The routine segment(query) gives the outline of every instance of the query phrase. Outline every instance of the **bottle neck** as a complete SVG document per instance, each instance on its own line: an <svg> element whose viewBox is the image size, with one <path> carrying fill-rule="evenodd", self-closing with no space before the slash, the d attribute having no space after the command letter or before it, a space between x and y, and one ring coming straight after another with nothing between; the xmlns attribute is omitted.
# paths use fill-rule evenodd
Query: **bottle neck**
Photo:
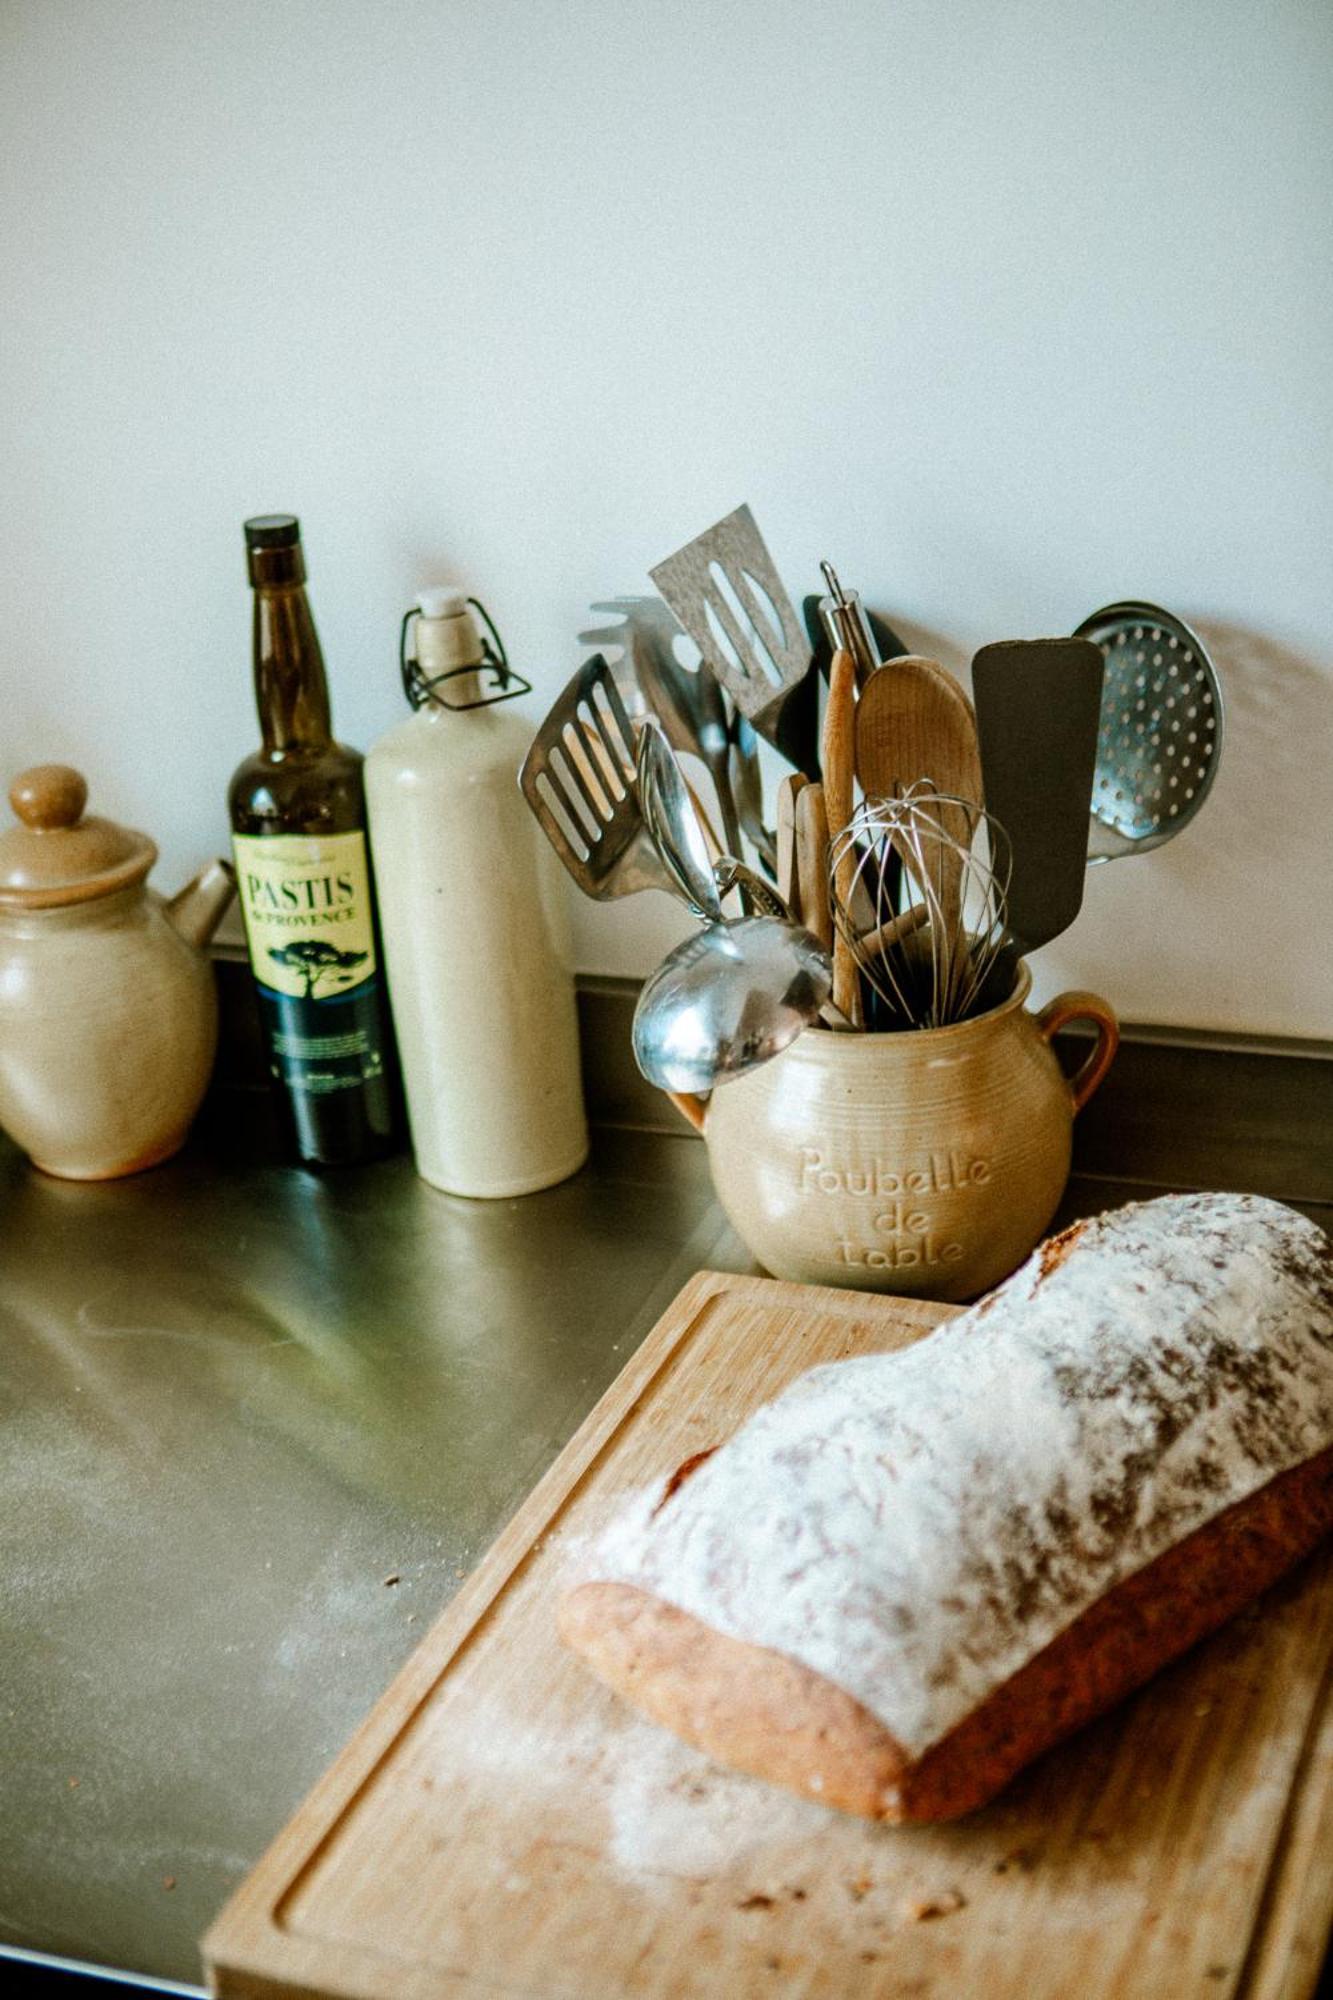
<svg viewBox="0 0 1333 2000"><path fill-rule="evenodd" d="M448 615L419 617L415 623L415 646L417 661L422 674L427 681L450 674L457 674L441 688L434 712L453 707L465 708L483 699L483 686L480 674L458 672L462 668L475 665L480 669L484 658L483 642L470 612L465 608Z"/></svg>
<svg viewBox="0 0 1333 2000"><path fill-rule="evenodd" d="M325 747L332 741L331 712L321 647L304 588L299 582L256 585L253 622L255 694L265 750L276 752Z"/></svg>

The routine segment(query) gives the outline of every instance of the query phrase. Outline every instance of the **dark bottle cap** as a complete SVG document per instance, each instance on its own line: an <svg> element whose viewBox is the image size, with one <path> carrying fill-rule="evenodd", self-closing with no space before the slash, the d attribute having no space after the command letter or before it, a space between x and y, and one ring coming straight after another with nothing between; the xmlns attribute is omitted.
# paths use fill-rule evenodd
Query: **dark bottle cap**
<svg viewBox="0 0 1333 2000"><path fill-rule="evenodd" d="M244 522L248 572L251 585L258 588L278 588L304 584L306 572L298 518L290 514L274 514L252 517Z"/></svg>
<svg viewBox="0 0 1333 2000"><path fill-rule="evenodd" d="M300 543L300 530L298 517L290 514L273 514L253 517L243 523L247 549L260 549L290 547Z"/></svg>

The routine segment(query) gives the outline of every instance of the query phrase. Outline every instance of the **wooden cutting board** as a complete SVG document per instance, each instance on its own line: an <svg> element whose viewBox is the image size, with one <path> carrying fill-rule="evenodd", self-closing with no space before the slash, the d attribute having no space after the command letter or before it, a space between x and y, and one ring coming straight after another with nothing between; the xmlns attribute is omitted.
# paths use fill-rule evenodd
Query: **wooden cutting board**
<svg viewBox="0 0 1333 2000"><path fill-rule="evenodd" d="M217 1993L254 2000L299 1993L383 2000L620 2000L621 1995L946 2000L1297 1999L1312 1992L1333 1907L1333 1709L1325 1682L1333 1641L1333 1560L1322 1555L1123 1707L1032 1767L999 1802L967 1821L935 1829L872 1827L717 1768L616 1701L555 1639L553 1606L580 1553L624 1492L730 1433L749 1412L816 1361L908 1344L951 1315L951 1308L704 1272L685 1288L209 1933L204 1950Z"/></svg>

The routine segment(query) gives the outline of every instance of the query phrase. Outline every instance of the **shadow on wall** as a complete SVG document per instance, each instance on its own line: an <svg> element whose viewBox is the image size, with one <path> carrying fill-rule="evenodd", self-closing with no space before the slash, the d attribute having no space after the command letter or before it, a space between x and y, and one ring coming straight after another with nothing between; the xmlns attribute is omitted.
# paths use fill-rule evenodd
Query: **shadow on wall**
<svg viewBox="0 0 1333 2000"><path fill-rule="evenodd" d="M873 604L872 608L886 620L913 654L937 661L955 675L967 689L970 685L970 654L967 648L955 639L933 629L903 618L900 614Z"/></svg>
<svg viewBox="0 0 1333 2000"><path fill-rule="evenodd" d="M1312 839L1333 851L1326 806L1333 767L1333 661L1323 666L1292 648L1242 626L1200 618L1194 622L1214 660L1221 681L1226 725L1215 799L1226 798L1230 816L1243 817L1243 847L1250 862L1292 870L1288 891L1292 907L1307 886L1301 879L1314 856L1305 843Z"/></svg>
<svg viewBox="0 0 1333 2000"><path fill-rule="evenodd" d="M1333 666L1247 628L1215 619L1190 617L1215 662L1222 688L1226 733L1215 785L1198 818L1162 847L1088 871L1083 914L1069 937L1052 945L1037 984L1045 998L1048 973L1060 983L1086 984L1110 994L1123 1018L1133 1022L1323 1038L1330 1026L1326 944L1320 902L1333 869L1333 817L1320 809L1333 759Z"/></svg>

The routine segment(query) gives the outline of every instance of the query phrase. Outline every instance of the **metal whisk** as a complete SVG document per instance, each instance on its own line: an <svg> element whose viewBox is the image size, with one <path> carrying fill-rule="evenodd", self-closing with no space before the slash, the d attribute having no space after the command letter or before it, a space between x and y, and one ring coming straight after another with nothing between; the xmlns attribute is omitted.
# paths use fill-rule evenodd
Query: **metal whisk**
<svg viewBox="0 0 1333 2000"><path fill-rule="evenodd" d="M886 1029L942 1027L964 1019L990 1001L987 986L1005 946L1006 902L1010 866L1009 843L1000 825L978 803L938 792L923 780L899 796L865 799L830 847L829 872L834 920L865 980L881 1004L876 1025ZM850 890L837 894L838 864L854 858ZM863 919L867 901L874 914L869 926Z"/></svg>

